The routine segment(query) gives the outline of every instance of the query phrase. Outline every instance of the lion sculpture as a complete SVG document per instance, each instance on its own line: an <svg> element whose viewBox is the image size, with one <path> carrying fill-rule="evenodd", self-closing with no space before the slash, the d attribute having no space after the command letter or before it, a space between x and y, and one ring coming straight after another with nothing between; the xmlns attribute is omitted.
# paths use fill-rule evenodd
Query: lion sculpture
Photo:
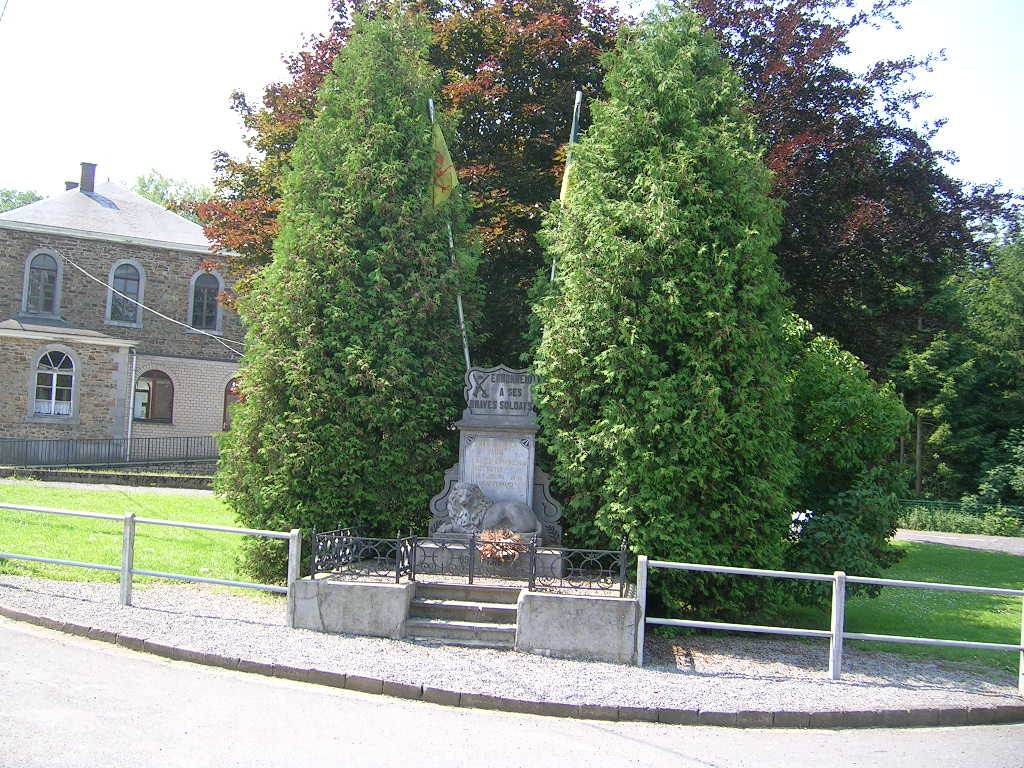
<svg viewBox="0 0 1024 768"><path fill-rule="evenodd" d="M476 484L459 482L454 484L447 500L448 520L438 527L436 533L478 533L485 530L506 529L522 534L541 536L543 525L530 507L522 502L506 501L491 502Z"/></svg>

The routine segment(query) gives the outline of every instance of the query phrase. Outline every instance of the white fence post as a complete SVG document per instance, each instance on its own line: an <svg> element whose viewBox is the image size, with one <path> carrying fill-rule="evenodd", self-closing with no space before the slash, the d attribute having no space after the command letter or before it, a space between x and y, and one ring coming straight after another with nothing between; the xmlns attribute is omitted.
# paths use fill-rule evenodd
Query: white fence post
<svg viewBox="0 0 1024 768"><path fill-rule="evenodd" d="M636 652L635 656L637 665L642 667L644 662L644 650L648 573L648 556L639 554L637 562L637 577L636 590L639 607L639 614L636 635Z"/></svg>
<svg viewBox="0 0 1024 768"><path fill-rule="evenodd" d="M843 641L845 622L846 578L845 572L835 570L834 574L832 604L830 653L829 660L829 675L832 680L840 679L842 669Z"/></svg>
<svg viewBox="0 0 1024 768"><path fill-rule="evenodd" d="M132 594L132 579L136 522L134 513L125 514L123 525L122 553L120 579L120 601L123 606L130 606Z"/></svg>
<svg viewBox="0 0 1024 768"><path fill-rule="evenodd" d="M289 546L287 580L287 613L289 626L294 628L295 604L296 597L295 592L295 585L300 576L301 548L302 534L301 529L291 529L288 540Z"/></svg>

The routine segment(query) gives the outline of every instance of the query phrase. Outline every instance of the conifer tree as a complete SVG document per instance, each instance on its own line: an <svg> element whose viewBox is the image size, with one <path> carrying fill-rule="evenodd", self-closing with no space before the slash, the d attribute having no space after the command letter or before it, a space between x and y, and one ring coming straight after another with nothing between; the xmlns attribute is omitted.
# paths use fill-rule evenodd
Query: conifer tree
<svg viewBox="0 0 1024 768"><path fill-rule="evenodd" d="M359 20L320 91L318 115L300 130L287 183L272 263L252 279L239 308L249 329L238 408L223 454L216 487L246 525L280 530L295 527L324 529L357 524L364 535L390 535L426 524L429 500L455 456L450 425L458 415L464 370L456 309L456 294L472 286L472 254L464 244L465 213L456 193L435 211L429 189L434 169L428 99L436 92L438 78L425 59L431 32L415 15L397 11ZM249 570L267 575L281 563L254 544L247 554ZM460 266L452 264L445 221L452 218Z"/></svg>
<svg viewBox="0 0 1024 768"><path fill-rule="evenodd" d="M610 98L593 106L593 124L575 150L567 201L546 219L544 234L559 270L553 292L537 306L543 332L536 359L543 434L555 461L554 474L566 497L566 521L577 542L628 536L632 550L662 559L764 567L780 566L790 519L785 493L794 469L783 328L788 315L782 284L771 254L780 222L779 205L769 198L770 180L738 80L693 12L659 9L624 38L612 59L605 82ZM764 595L764 582L689 574L682 578L665 577L655 585L668 607L683 611L698 605L725 615L758 603Z"/></svg>

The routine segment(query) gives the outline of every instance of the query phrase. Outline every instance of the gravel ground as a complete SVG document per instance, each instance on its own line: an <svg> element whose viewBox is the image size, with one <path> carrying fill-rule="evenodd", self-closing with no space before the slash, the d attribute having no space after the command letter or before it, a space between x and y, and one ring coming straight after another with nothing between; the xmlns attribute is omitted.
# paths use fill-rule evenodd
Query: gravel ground
<svg viewBox="0 0 1024 768"><path fill-rule="evenodd" d="M136 585L131 608L119 606L117 583L64 582L0 575L0 605L17 611L124 634L192 650L269 663L381 678L397 682L537 701L724 711L826 711L1021 706L1015 676L944 662L928 662L895 655L846 649L843 678L838 682L827 679L827 643L780 637L703 635L672 641L649 637L646 665L643 669L595 662L559 660L512 652L429 645L424 643L326 634L287 628L285 600L270 596L241 594L203 585Z"/></svg>

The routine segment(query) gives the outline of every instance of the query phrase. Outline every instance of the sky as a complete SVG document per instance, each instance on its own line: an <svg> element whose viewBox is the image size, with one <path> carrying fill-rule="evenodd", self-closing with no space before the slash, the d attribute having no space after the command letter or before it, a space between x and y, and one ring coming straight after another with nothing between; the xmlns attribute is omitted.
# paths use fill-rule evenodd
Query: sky
<svg viewBox="0 0 1024 768"><path fill-rule="evenodd" d="M243 90L257 104L265 84L288 78L282 57L300 49L306 36L328 29L330 0L178 0L172 3L124 0L0 0L0 188L31 190L46 196L62 192L65 180L77 180L81 161L98 163L97 178L130 186L137 177L152 170L196 184L209 183L212 175L211 153L220 148L240 157L245 154L240 118L228 108L232 90ZM1024 31L1024 4L1019 0L916 0L899 14L903 30L866 30L855 36L853 64L945 49L947 59L919 78L917 84L934 95L919 112L919 119L949 118L934 144L961 157L952 175L979 183L997 181L1024 194L1024 157L1011 130L1024 124L1024 57L1019 54Z"/></svg>

